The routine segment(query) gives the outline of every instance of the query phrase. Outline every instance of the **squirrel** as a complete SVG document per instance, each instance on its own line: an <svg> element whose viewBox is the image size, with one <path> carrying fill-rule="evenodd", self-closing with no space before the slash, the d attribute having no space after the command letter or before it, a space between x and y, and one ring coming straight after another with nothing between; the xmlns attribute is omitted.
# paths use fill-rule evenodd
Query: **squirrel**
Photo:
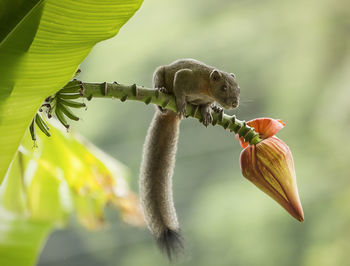
<svg viewBox="0 0 350 266"><path fill-rule="evenodd" d="M183 249L182 238L173 200L172 189L172 178L174 170L180 122L186 114L186 107L187 103L198 105L203 118L202 123L207 127L212 121L211 108L216 102L226 109L232 109L238 107L240 90L234 74L222 71L193 59L180 59L168 65L161 66L156 69L153 76L153 88L174 95L177 108L177 113L168 110L164 110L160 107L156 111L148 130L144 145L140 170L139 189L141 205L147 226L156 239L160 248L167 254L170 261L173 253Z"/></svg>

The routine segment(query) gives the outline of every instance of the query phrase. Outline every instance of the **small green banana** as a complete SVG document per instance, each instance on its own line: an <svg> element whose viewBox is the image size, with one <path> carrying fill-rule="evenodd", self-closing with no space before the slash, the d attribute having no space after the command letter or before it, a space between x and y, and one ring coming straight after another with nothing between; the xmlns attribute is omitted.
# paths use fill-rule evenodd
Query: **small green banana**
<svg viewBox="0 0 350 266"><path fill-rule="evenodd" d="M77 121L79 120L79 117L75 116L71 110L67 107L59 102L57 104L58 107L69 119Z"/></svg>
<svg viewBox="0 0 350 266"><path fill-rule="evenodd" d="M30 128L29 128L32 140L35 142L36 140L35 127L35 123L34 119L33 119L30 125Z"/></svg>
<svg viewBox="0 0 350 266"><path fill-rule="evenodd" d="M75 93L79 92L80 88L80 84L78 83L76 84L70 85L62 88L58 93Z"/></svg>
<svg viewBox="0 0 350 266"><path fill-rule="evenodd" d="M86 104L84 103L76 102L71 100L65 99L67 100L63 99L60 99L59 102L63 105L68 106L74 108L79 108L86 107Z"/></svg>
<svg viewBox="0 0 350 266"><path fill-rule="evenodd" d="M61 105L57 104L55 109L55 113L58 120L68 129L69 127L69 125L68 125L63 113L64 112L60 109Z"/></svg>
<svg viewBox="0 0 350 266"><path fill-rule="evenodd" d="M40 114L37 113L35 117L35 121L40 130L47 136L49 137L52 135L49 132L49 128L46 123L41 117Z"/></svg>
<svg viewBox="0 0 350 266"><path fill-rule="evenodd" d="M52 117L52 113L55 109L57 104L57 98L55 97L51 104L51 109L50 107L47 111L47 117L50 119Z"/></svg>
<svg viewBox="0 0 350 266"><path fill-rule="evenodd" d="M65 94L58 93L57 96L57 98L62 99L77 99L83 96L79 93L75 93Z"/></svg>

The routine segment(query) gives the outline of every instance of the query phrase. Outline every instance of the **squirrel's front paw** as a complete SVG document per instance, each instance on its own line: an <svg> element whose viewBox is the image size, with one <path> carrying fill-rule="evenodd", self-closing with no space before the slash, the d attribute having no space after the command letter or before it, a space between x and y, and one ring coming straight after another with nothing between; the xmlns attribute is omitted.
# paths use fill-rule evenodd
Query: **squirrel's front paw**
<svg viewBox="0 0 350 266"><path fill-rule="evenodd" d="M201 109L202 119L203 117L202 122L207 128L208 125L212 123L213 119L212 115L211 114L211 109L205 106L206 107L202 107Z"/></svg>
<svg viewBox="0 0 350 266"><path fill-rule="evenodd" d="M165 94L170 94L166 88L164 87L161 87L157 88L158 92L161 92Z"/></svg>
<svg viewBox="0 0 350 266"><path fill-rule="evenodd" d="M222 113L223 112L223 108L215 104L212 104L211 107L212 110L217 113Z"/></svg>

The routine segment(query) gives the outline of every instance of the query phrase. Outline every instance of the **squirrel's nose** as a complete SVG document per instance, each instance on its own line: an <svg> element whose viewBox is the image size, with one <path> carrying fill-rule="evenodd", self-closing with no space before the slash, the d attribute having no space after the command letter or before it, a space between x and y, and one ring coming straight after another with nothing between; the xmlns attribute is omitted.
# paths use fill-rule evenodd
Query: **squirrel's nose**
<svg viewBox="0 0 350 266"><path fill-rule="evenodd" d="M238 97L234 99L232 103L232 107L235 108L239 106L239 97Z"/></svg>

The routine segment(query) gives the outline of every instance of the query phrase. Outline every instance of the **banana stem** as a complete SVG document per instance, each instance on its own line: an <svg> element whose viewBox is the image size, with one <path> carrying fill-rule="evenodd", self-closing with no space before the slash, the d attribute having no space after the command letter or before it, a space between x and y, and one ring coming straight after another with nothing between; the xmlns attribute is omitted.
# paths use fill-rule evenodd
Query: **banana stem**
<svg viewBox="0 0 350 266"><path fill-rule="evenodd" d="M66 85L62 90L67 90L74 91L76 87L76 92L80 92L81 96L90 100L93 98L118 98L123 102L127 100L133 100L143 102L147 105L151 103L162 107L163 108L176 112L177 110L174 96L169 94L164 93L154 89L147 88L134 84L129 86L116 83L88 83L76 80L73 80ZM255 132L253 128L248 126L245 121L241 121L234 116L231 116L219 111L220 112L212 112L213 120L212 125L219 125L226 129L228 129L232 132L239 134L240 137L244 137L245 141L250 143L251 145L259 143L261 140L258 133ZM202 116L198 106L187 104L186 112L188 116L202 120Z"/></svg>

